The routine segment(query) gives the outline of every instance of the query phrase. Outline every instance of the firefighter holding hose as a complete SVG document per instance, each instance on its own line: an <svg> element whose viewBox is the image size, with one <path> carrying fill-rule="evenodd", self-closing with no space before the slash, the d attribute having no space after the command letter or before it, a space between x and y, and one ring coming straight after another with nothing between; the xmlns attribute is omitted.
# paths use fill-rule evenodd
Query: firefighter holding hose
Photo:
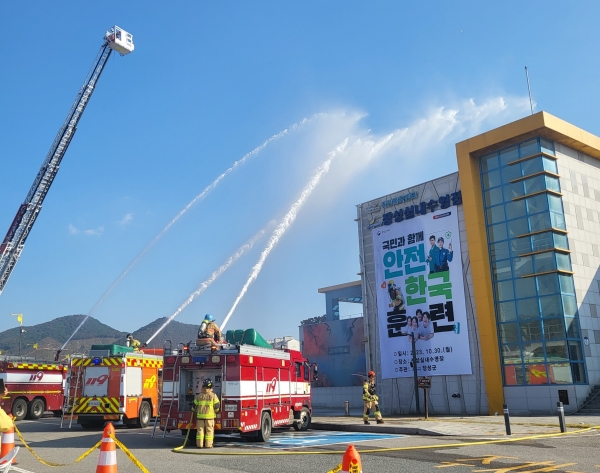
<svg viewBox="0 0 600 473"><path fill-rule="evenodd" d="M207 346L213 345L220 342L222 337L221 331L218 325L216 324L214 316L210 314L206 314L200 327L198 333L197 346Z"/></svg>
<svg viewBox="0 0 600 473"><path fill-rule="evenodd" d="M128 334L126 340L127 346L131 347L136 351L141 351L142 345L140 341L135 339L132 334Z"/></svg>
<svg viewBox="0 0 600 473"><path fill-rule="evenodd" d="M363 385L363 391L364 411L363 416L364 424L369 424L369 416L372 409L377 423L378 424L384 424L379 408L378 401L378 396L376 395L375 372L373 371L369 371L367 381Z"/></svg>

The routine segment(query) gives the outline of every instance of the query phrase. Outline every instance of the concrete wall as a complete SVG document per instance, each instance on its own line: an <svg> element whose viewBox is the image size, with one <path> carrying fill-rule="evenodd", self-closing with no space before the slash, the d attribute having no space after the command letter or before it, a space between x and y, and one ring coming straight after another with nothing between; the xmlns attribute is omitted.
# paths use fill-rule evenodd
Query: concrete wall
<svg viewBox="0 0 600 473"><path fill-rule="evenodd" d="M340 415L344 413L344 401L349 401L351 410L362 409L363 404L362 397L362 386L349 386L347 387L315 387L312 391L312 399L313 407L318 408L339 409Z"/></svg>
<svg viewBox="0 0 600 473"><path fill-rule="evenodd" d="M600 161L560 144L556 144L558 171L561 176L560 181L563 192L563 204L568 233L569 246L572 252L571 256L582 337L588 337L589 345L584 347L589 384L600 384L600 214ZM589 389L584 391L585 397Z"/></svg>
<svg viewBox="0 0 600 473"><path fill-rule="evenodd" d="M363 312L365 320L365 336L367 340L367 370L372 369L380 373L380 362L377 305L375 287L374 257L371 231L368 227L371 221L380 221L383 213L433 199L438 199L439 195L449 194L461 189L457 172L447 176L385 196L357 206L359 233L360 261L363 287ZM473 375L441 376L433 377L430 393L431 412L437 414L488 414L488 408L482 364L480 354L473 291L473 287L465 228L463 207L458 205L458 212L463 268L471 360ZM378 393L381 401L382 415L403 414L415 411L413 378L397 378L384 380L378 379ZM411 192L418 192L418 198L382 210L380 203ZM420 391L421 407L423 393ZM451 397L456 393L461 397Z"/></svg>

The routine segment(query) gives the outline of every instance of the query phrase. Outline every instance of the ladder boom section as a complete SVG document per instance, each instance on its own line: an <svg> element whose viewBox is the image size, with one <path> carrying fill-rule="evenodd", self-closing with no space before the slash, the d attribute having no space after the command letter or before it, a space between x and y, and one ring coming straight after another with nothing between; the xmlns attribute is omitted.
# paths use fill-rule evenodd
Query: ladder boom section
<svg viewBox="0 0 600 473"><path fill-rule="evenodd" d="M97 83L113 50L106 39L92 67L50 149L30 189L24 202L19 208L15 217L0 247L0 295L3 290L22 251L27 237L41 209L42 204L57 173L61 162L73 137L80 119L89 101Z"/></svg>

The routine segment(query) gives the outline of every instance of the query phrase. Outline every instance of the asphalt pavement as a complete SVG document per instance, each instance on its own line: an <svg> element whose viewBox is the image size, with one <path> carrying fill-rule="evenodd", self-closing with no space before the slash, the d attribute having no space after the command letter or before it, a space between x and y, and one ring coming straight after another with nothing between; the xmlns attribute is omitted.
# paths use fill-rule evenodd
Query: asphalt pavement
<svg viewBox="0 0 600 473"><path fill-rule="evenodd" d="M329 423L346 430L312 430L297 433L292 429L276 429L269 443L264 444L243 440L235 435L217 436L214 449L209 450L187 447L179 454L172 450L182 445L183 439L179 431L151 438L152 429L131 429L117 427L116 436L149 472L176 471L192 471L196 473L254 473L307 472L326 473L340 463L343 453L349 444L354 444L361 454L364 473L395 472L407 470L434 473L449 469L448 473L493 472L540 473L544 472L595 473L600 471L600 456L596 454L600 430L569 428L569 433L554 437L539 433L546 427L557 433L557 427L543 424L544 418L519 418L514 422L537 420L536 425L524 426L538 429L533 435L513 435L509 439L497 424L501 419L488 418L449 418L430 420L420 420L416 418L390 418L386 424L365 426L380 430L376 432L353 432L350 427L362 424L360 417L317 417L314 424ZM102 430L83 430L78 425L70 429L60 429L59 419L49 417L36 421L19 421L17 425L32 453L17 438L16 444L21 447L15 471L68 473L95 472L99 456L97 449L76 464L76 459L91 448L102 437ZM439 424L455 429L458 435L445 434L441 436L404 435L382 430L386 428L405 426L409 423L430 425ZM122 450L117 450L118 473L139 473L139 469ZM571 416L567 422L585 420L599 420L594 418ZM482 428L493 434L485 437L478 434L474 428ZM46 466L43 461L65 464L59 467ZM464 432L470 428L470 435Z"/></svg>

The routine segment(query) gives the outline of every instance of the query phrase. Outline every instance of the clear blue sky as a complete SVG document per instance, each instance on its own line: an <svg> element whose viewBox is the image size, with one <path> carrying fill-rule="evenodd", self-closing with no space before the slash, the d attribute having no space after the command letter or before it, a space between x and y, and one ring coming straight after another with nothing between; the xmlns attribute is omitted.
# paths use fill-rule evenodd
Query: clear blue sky
<svg viewBox="0 0 600 473"><path fill-rule="evenodd" d="M454 142L529 113L524 65L529 67L536 110L545 110L598 135L599 9L598 2L401 2L397 1L211 2L64 2L4 2L0 21L3 30L0 116L2 126L0 231L5 232L25 196L96 55L105 30L115 23L134 35L136 51L127 57L112 57L87 108L19 262L0 299L0 331L17 324L9 313L22 312L27 326L70 314L87 313L132 260L184 207L232 163L290 125L322 113L298 129L274 141L219 183L202 201L197 203L155 244L95 311L94 317L118 329L130 331L159 317L170 316L230 255L272 220L280 221L330 151L348 138L347 150L333 159L331 166L270 255L228 324L228 328L256 328L266 337L297 335L300 320L325 313L324 298L316 289L358 279L359 263L355 205L456 170ZM176 318L181 322L198 323L207 311L222 321L268 241L268 233ZM390 141L371 157L372 145L395 131Z"/></svg>

